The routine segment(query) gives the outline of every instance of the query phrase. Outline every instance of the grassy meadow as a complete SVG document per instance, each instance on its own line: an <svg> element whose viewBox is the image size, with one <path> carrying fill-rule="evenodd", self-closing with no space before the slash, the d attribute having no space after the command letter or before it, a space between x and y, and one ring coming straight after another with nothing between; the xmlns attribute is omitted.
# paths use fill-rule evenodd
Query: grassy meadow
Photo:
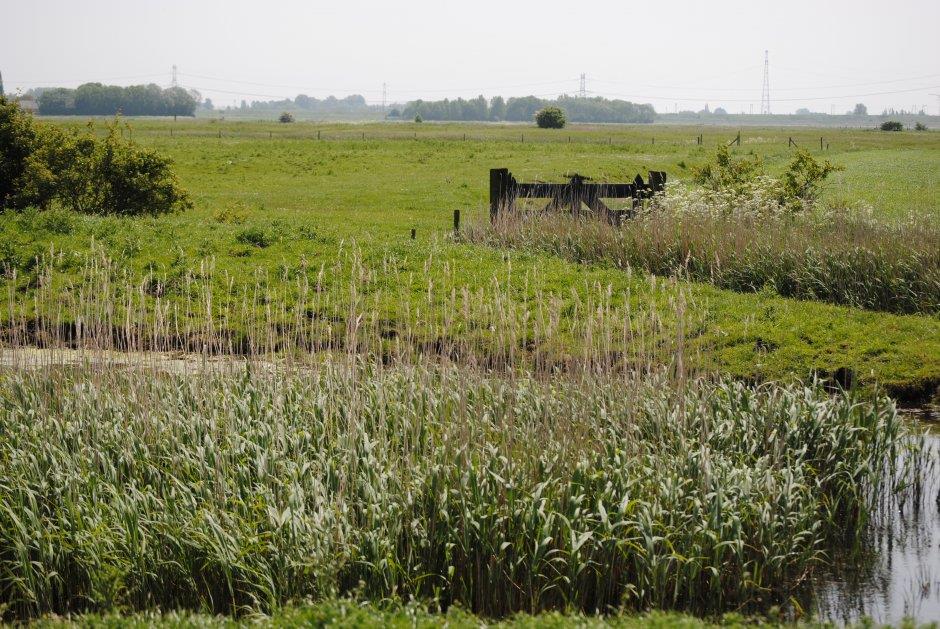
<svg viewBox="0 0 940 629"><path fill-rule="evenodd" d="M373 275L370 285L393 285L397 293L411 293L415 306L427 296L429 284L442 301L449 294L502 282L508 286L508 298L522 310L534 309L541 300L558 299L560 316L568 320L598 286L610 291L613 304L642 303L650 280L638 270L628 274L608 264L577 264L543 253L517 252L454 242L450 234L453 209L461 209L464 224L486 222L489 167L505 166L521 180L559 180L570 171L604 180L628 180L651 169L666 170L671 179L689 179L690 168L711 158L717 142L729 142L737 133L725 128L589 126L553 131L513 125L445 124L332 124L133 119L126 122L125 137L172 157L179 177L197 205L191 212L153 218L84 217L60 214L6 214L0 220L0 259L19 274L7 283L16 295L28 294L42 273L36 257L52 255L56 287L77 279L91 250L112 258L127 282L168 285L167 298L179 295L179 285L208 264L216 303L224 303L235 286L254 286L262 274L268 283L303 276L312 284L323 267L332 286L348 285L351 276L337 276L341 258L351 251ZM940 378L940 322L935 315L901 316L778 297L773 290L746 295L694 283L672 282L674 295L683 291L700 319L689 335L695 361L703 368L755 380L832 374L841 368L853 369L864 384L881 383L900 398L928 398ZM913 213L929 221L940 215L940 188L935 167L940 141L936 132L888 133L864 130L746 129L738 154L760 154L770 172L779 172L793 154L788 138L818 154L820 134L830 148L821 155L844 167L825 187L823 204L870 211L887 222L903 220ZM32 316L37 305L26 301L6 309L6 318ZM75 312L58 309L57 320L75 319ZM56 123L81 127L85 121L65 120ZM397 315L392 308L382 316L393 321ZM283 289L289 302L294 291Z"/></svg>

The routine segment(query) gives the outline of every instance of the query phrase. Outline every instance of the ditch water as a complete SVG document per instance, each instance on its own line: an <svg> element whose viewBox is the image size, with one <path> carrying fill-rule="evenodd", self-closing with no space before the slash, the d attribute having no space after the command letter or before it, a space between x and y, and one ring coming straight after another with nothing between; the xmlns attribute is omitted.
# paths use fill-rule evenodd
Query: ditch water
<svg viewBox="0 0 940 629"><path fill-rule="evenodd" d="M921 506L919 510L902 509L890 502L882 517L877 518L863 543L867 546L864 558L848 561L814 582L812 609L818 617L840 624L857 621L867 616L876 622L896 624L905 618L913 618L920 622L940 621L940 469L940 408L927 408L914 411L905 411L918 426L924 428L929 461L933 461L933 467L927 474Z"/></svg>

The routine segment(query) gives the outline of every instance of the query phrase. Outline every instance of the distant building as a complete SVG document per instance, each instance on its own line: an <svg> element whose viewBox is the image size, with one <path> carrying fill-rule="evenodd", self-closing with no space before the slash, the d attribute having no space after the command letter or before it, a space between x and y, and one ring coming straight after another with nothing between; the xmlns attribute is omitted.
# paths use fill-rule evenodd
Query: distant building
<svg viewBox="0 0 940 629"><path fill-rule="evenodd" d="M39 106L35 98L31 96L23 96L16 99L16 101L20 108L26 112L34 115L38 114Z"/></svg>

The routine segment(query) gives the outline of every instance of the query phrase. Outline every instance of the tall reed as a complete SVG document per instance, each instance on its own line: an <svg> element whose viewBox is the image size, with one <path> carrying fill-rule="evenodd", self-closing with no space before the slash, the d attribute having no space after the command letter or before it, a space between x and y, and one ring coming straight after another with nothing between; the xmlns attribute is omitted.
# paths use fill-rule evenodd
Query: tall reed
<svg viewBox="0 0 940 629"><path fill-rule="evenodd" d="M781 216L740 213L729 214L659 211L655 209L623 223L619 228L596 221L578 221L561 214L522 214L502 220L494 227L473 227L463 234L468 241L548 252L571 260L602 263L638 269L663 276L679 276L742 292L754 292L769 288L782 296L823 301L862 308L905 314L940 315L940 229L925 218L914 217L906 222L886 223L847 213L835 215Z"/></svg>
<svg viewBox="0 0 940 629"><path fill-rule="evenodd" d="M640 377L603 377L592 371L564 378L496 377L459 365L421 362L391 366L354 357L286 371L250 361L238 369L204 369L185 374L145 368L110 368L100 363L18 370L0 377L0 604L9 618L90 610L193 609L220 612L270 611L290 601L338 596L419 598L495 616L522 610L678 609L704 613L738 609L762 610L793 595L825 563L829 547L858 537L878 491L903 492L908 480L890 467L905 432L890 400L831 396L817 387L759 386L702 379L680 380L650 373Z"/></svg>

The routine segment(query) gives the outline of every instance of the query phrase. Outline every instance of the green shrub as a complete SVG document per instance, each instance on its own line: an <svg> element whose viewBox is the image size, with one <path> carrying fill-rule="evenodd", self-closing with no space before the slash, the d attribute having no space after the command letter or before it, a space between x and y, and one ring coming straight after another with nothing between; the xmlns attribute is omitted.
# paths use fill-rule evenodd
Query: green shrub
<svg viewBox="0 0 940 629"><path fill-rule="evenodd" d="M915 130L918 131L924 131L928 130L928 128L925 124L921 122L917 122L915 125Z"/></svg>
<svg viewBox="0 0 940 629"><path fill-rule="evenodd" d="M564 128L566 121L565 113L559 107L549 106L538 111L535 115L535 121L539 128L559 129Z"/></svg>
<svg viewBox="0 0 940 629"><path fill-rule="evenodd" d="M882 131L903 131L903 123L896 121L887 121L882 123L880 127Z"/></svg>
<svg viewBox="0 0 940 629"><path fill-rule="evenodd" d="M273 241L273 237L266 231L260 227L252 226L241 230L236 236L236 241L241 244L248 245L259 248L265 248L271 245Z"/></svg>
<svg viewBox="0 0 940 629"><path fill-rule="evenodd" d="M692 170L694 182L709 190L716 191L729 191L733 193L744 193L747 185L754 181L763 171L762 161L756 156L752 159L734 160L727 146L721 145L716 152L714 161L700 166L694 166Z"/></svg>
<svg viewBox="0 0 940 629"><path fill-rule="evenodd" d="M827 160L820 164L806 150L799 150L796 154L783 175L782 180L783 187L780 199L781 204L796 209L807 206L812 206L819 197L822 183L831 173L842 169L842 167L834 165Z"/></svg>
<svg viewBox="0 0 940 629"><path fill-rule="evenodd" d="M414 122L417 123L421 123L424 121L423 120L420 114L416 114L414 118Z"/></svg>
<svg viewBox="0 0 940 629"><path fill-rule="evenodd" d="M4 208L21 209L30 206L46 209L56 203L70 210L92 214L121 214L125 215L156 214L191 208L192 204L171 170L169 160L151 150L138 147L121 138L116 120L109 128L105 139L97 139L91 132L65 131L53 126L35 122L16 107L2 102L0 113L0 199Z"/></svg>
<svg viewBox="0 0 940 629"><path fill-rule="evenodd" d="M818 198L822 183L831 173L842 168L827 161L820 163L809 153L803 150L798 151L780 179L767 176L764 172L762 161L756 155L751 159L734 159L728 147L722 145L717 149L714 161L693 168L693 181L712 194L710 202L735 207L748 205L756 198L758 202L775 206L765 213L774 214L779 210L792 212L811 207Z"/></svg>
<svg viewBox="0 0 940 629"><path fill-rule="evenodd" d="M29 115L21 111L17 104L0 97L0 208L22 208L16 194L26 168L26 161L37 145L36 131Z"/></svg>
<svg viewBox="0 0 940 629"><path fill-rule="evenodd" d="M289 112L285 112L280 113L279 120L280 123L292 123L295 119L293 115Z"/></svg>

